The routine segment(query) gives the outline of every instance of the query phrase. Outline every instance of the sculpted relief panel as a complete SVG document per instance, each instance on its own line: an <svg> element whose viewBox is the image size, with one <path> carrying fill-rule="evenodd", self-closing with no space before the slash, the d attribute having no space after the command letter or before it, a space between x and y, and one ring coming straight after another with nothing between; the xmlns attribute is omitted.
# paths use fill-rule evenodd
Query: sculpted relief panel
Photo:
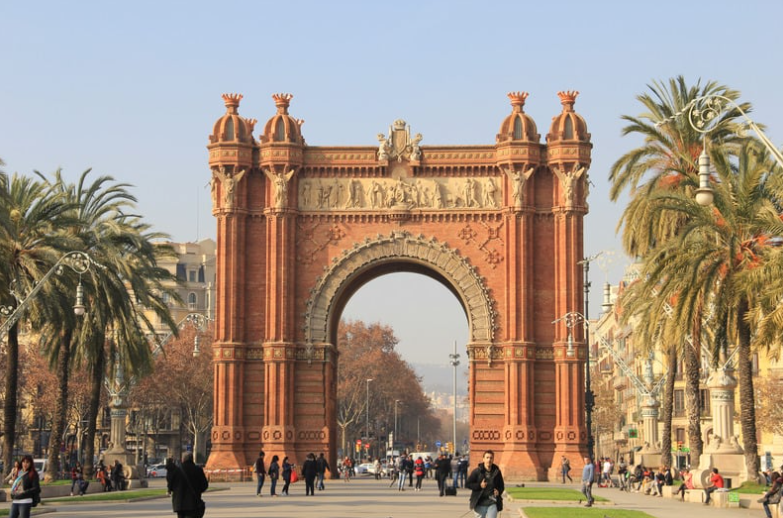
<svg viewBox="0 0 783 518"><path fill-rule="evenodd" d="M459 208L494 209L500 207L501 193L500 181L496 177L460 178L428 178L406 179L401 177L396 179L383 178L371 179L336 178L332 179L303 179L299 185L299 206L300 210L319 211L350 210L373 210L392 208L444 210Z"/></svg>

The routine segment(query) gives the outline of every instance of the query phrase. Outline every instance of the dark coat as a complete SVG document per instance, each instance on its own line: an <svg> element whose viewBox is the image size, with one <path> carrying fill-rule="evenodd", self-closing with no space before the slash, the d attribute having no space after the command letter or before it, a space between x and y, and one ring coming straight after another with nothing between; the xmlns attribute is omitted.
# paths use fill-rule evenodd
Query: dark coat
<svg viewBox="0 0 783 518"><path fill-rule="evenodd" d="M308 458L302 465L302 474L305 479L309 480L313 480L316 476L319 470L318 468L317 461Z"/></svg>
<svg viewBox="0 0 783 518"><path fill-rule="evenodd" d="M30 498L34 498L34 495L40 495L41 491L39 478L37 473L33 467L23 475L21 486L21 490L18 490L12 497L13 500L20 500Z"/></svg>
<svg viewBox="0 0 783 518"><path fill-rule="evenodd" d="M478 467L473 470L468 477L465 486L472 490L469 503L470 509L474 509L478 505L481 500L489 497L494 494L494 489L498 489L498 496L496 502L498 511L503 510L502 499L502 495L505 489L503 477L497 465L493 464L488 472L486 468L482 462ZM485 488L481 488L481 482L487 479L487 484Z"/></svg>
<svg viewBox="0 0 783 518"><path fill-rule="evenodd" d="M174 512L181 513L192 511L196 511L201 500L202 493L206 491L208 487L208 482L202 468L196 465L191 461L187 461L182 463L181 467L171 464L172 469L168 469L166 478L168 490L172 493L172 507Z"/></svg>

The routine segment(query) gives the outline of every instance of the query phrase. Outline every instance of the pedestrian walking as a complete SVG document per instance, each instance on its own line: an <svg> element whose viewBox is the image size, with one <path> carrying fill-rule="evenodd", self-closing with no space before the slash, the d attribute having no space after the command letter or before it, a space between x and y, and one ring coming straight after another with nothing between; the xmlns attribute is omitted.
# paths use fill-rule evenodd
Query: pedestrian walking
<svg viewBox="0 0 783 518"><path fill-rule="evenodd" d="M321 452L316 462L317 475L318 481L318 489L321 491L325 489L324 483L325 473L327 470L331 471L330 465L326 459L323 452Z"/></svg>
<svg viewBox="0 0 783 518"><path fill-rule="evenodd" d="M263 450L259 452L259 455L254 465L254 470L256 475L257 481L256 496L261 497L262 495L262 489L265 481L266 475L266 471L264 459L265 453Z"/></svg>
<svg viewBox="0 0 783 518"><path fill-rule="evenodd" d="M499 512L503 510L502 495L504 491L504 482L502 474L498 466L493 463L495 453L491 450L486 450L483 455L483 462L470 473L465 486L472 490L469 501L469 508L474 511L475 518L497 518Z"/></svg>
<svg viewBox="0 0 783 518"><path fill-rule="evenodd" d="M270 479L270 496L277 497L276 489L277 483L280 475L279 456L274 454L268 470L268 475Z"/></svg>
<svg viewBox="0 0 783 518"><path fill-rule="evenodd" d="M585 507L592 507L593 503L592 490L595 474L595 466L589 456L584 457L585 466L584 466L581 480L582 484L582 492L586 499Z"/></svg>
<svg viewBox="0 0 783 518"><path fill-rule="evenodd" d="M194 463L193 453L187 452L183 455L181 465L177 466L171 458L167 464L167 488L172 497L172 508L179 518L202 518L205 513L205 504L201 497L202 493L208 489L208 482L202 468Z"/></svg>
<svg viewBox="0 0 783 518"><path fill-rule="evenodd" d="M284 456L282 463L282 476L284 483L281 493L286 496L289 496L289 488L291 481L291 474L293 469L293 465L289 461L288 456Z"/></svg>
<svg viewBox="0 0 783 518"><path fill-rule="evenodd" d="M18 472L16 477L12 483L10 493L12 500L9 518L29 518L31 513L31 508L37 505L40 500L40 483L38 474L34 467L34 463L31 455L24 455L21 461L21 468Z"/></svg>
<svg viewBox="0 0 783 518"><path fill-rule="evenodd" d="M451 468L450 460L445 455L441 453L435 463L435 468L436 478L439 490L439 495L444 497L447 482Z"/></svg>
<svg viewBox="0 0 783 518"><path fill-rule="evenodd" d="M561 459L561 465L560 465L562 477L562 482L564 485L567 477L569 482L573 483L573 479L570 475L571 468L569 460L564 454Z"/></svg>
<svg viewBox="0 0 783 518"><path fill-rule="evenodd" d="M323 473L319 471L318 461L317 463L314 453L309 453L306 459L302 466L302 474L305 480L306 496L314 496L315 488L315 480L318 476L320 483L320 489L323 489ZM321 453L319 458L323 458L323 453Z"/></svg>

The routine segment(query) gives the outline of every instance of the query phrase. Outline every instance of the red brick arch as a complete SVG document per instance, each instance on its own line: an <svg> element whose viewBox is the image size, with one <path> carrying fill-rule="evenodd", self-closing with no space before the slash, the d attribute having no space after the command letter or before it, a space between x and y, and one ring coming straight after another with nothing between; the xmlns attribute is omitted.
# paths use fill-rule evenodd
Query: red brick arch
<svg viewBox="0 0 783 518"><path fill-rule="evenodd" d="M502 124L494 145L425 147L404 121L394 121L387 134L377 134L378 146L316 147L304 143L301 120L288 115L291 95L275 94L276 112L257 139L253 134L256 121L238 116L240 94L224 95L227 112L215 125L209 143L213 209L217 222L217 309L215 347L215 409L209 470L231 470L250 465L260 449L302 462L306 453L324 451L333 463L336 455L336 324L349 297L369 279L398 270L428 274L449 288L463 306L469 326L469 388L472 462L476 462L484 449L493 449L508 479L544 479L554 474L561 454L577 458L584 450L584 349L578 344L576 357L566 356L566 329L551 322L568 311L582 311L582 222L587 206L591 146L583 119L572 110L576 92L560 92L563 112L554 118L546 144L540 144L535 123L522 110L527 94L511 93L512 113Z"/></svg>

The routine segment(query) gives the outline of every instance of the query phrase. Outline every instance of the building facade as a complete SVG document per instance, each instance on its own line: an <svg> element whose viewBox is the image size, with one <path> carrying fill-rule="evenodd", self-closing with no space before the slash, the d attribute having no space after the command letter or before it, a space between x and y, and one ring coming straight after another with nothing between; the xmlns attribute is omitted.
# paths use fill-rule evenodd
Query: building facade
<svg viewBox="0 0 783 518"><path fill-rule="evenodd" d="M487 447L497 451L496 460L512 478L544 479L554 472L553 459L567 454L575 463L584 450L584 343L573 358L566 355L566 328L551 322L568 311L581 311L583 236L583 218L587 211L591 143L585 120L573 110L578 92L560 92L561 111L554 116L544 144L532 119L524 111L526 92L509 93L512 107L492 145L426 147L405 121L397 120L369 146L316 147L305 144L301 120L289 115L290 94L273 95L277 111L254 137L256 120L239 116L240 94L223 95L227 112L216 121L208 144L213 210L217 223L217 254L215 345L215 416L208 470L237 469L251 464L260 449L301 462L309 451L325 451L333 463L336 450L336 328L349 297L370 279L392 272L405 271L427 274L451 290L464 307L469 330L470 445L474 464Z"/></svg>

